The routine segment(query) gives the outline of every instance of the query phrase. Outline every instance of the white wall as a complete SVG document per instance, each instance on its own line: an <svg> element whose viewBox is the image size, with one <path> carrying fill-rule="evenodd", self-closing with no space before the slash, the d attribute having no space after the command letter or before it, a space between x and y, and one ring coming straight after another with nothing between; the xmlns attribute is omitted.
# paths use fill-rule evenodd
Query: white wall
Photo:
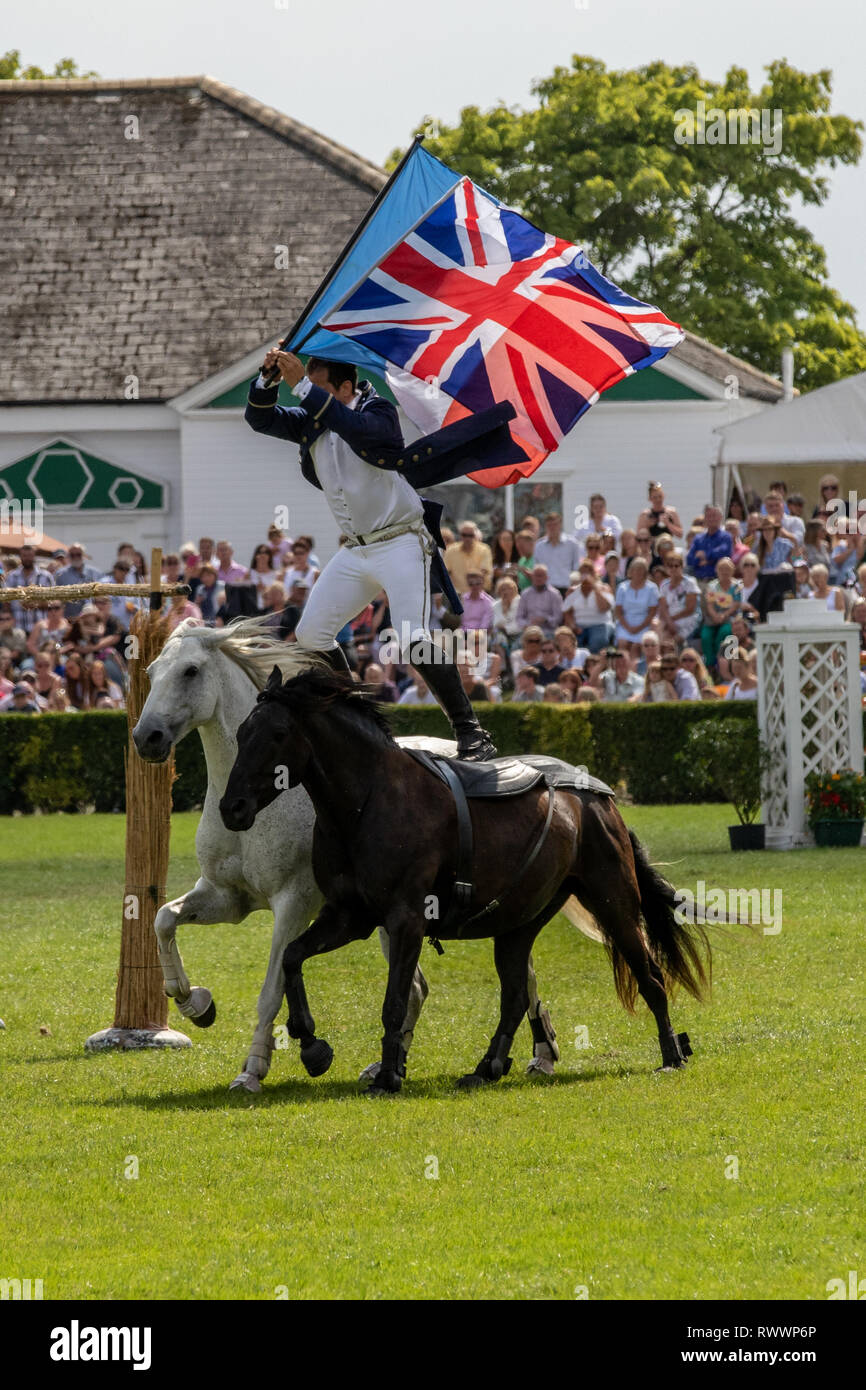
<svg viewBox="0 0 866 1390"><path fill-rule="evenodd" d="M252 432L239 412L205 411L182 418L183 504L177 544L205 535L232 542L237 562L248 566L256 544L267 541L267 532L279 506L288 508L288 533L313 535L317 554L323 563L336 551L339 532L320 490L305 481L301 473L297 446Z"/></svg>

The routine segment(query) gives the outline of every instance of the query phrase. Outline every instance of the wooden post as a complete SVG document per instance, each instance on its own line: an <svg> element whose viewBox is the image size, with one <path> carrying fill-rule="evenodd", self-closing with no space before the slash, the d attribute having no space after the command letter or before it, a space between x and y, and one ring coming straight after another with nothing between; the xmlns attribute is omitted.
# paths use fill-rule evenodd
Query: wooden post
<svg viewBox="0 0 866 1390"><path fill-rule="evenodd" d="M126 857L120 955L113 1026L91 1036L85 1044L86 1051L192 1046L188 1036L167 1026L168 1006L154 928L155 915L166 900L166 880L169 855L171 803L171 787L174 777L174 754L163 764L149 764L139 758L132 739L132 731L139 718L148 693L147 667L159 654L168 635L168 614L161 611L162 595L160 591L161 549L151 554L151 583L149 609L136 612L129 627L133 646L129 661L130 680L126 703L128 734L125 756L126 788Z"/></svg>

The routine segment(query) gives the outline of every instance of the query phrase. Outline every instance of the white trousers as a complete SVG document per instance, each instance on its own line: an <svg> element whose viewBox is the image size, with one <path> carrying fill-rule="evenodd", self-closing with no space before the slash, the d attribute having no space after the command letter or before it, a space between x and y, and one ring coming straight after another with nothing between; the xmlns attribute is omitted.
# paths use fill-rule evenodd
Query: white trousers
<svg viewBox="0 0 866 1390"><path fill-rule="evenodd" d="M392 626L396 631L402 654L406 653L413 642L430 639L430 563L436 544L424 527L418 532L407 532L392 539L355 547L342 546L325 566L310 592L295 634L299 645L307 650L324 651L334 649L337 633L363 610L382 589L387 593Z"/></svg>

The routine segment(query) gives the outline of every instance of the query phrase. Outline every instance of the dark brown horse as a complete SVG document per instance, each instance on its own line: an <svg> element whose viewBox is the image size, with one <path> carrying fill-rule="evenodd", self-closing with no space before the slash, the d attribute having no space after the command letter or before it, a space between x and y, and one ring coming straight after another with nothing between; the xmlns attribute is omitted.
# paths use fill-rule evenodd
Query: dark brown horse
<svg viewBox="0 0 866 1390"><path fill-rule="evenodd" d="M457 906L454 900L459 858L456 801L447 785L395 743L384 715L348 678L326 668L307 671L283 684L277 669L238 732L238 755L219 808L227 828L244 831L284 787L303 783L317 811L312 860L315 878L326 901L315 923L284 952L290 1036L300 1039L304 1058L330 1063L330 1047L316 1036L301 974L306 959L367 937L383 922L390 939L389 975L383 1010L382 1065L371 1093L397 1092L406 1073L401 1034L411 984L425 936L443 939L493 937L495 962L501 985L501 1015L487 1051L464 1085L495 1081L508 1071L512 1038L528 1005L527 966L535 937L571 894L597 919L611 958L617 994L630 1011L639 991L656 1019L664 1070L682 1067L690 1050L685 1035L675 1035L668 1014L667 986L676 982L701 999L708 984L709 948L704 931L678 919L673 887L655 871L609 794L543 785L505 799L469 801L474 845L472 906Z"/></svg>

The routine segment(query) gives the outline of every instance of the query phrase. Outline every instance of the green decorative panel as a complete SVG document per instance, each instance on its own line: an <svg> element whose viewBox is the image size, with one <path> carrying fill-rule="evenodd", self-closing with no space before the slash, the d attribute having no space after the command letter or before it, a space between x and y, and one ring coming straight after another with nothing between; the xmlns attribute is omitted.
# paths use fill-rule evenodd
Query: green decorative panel
<svg viewBox="0 0 866 1390"><path fill-rule="evenodd" d="M82 511L113 510L128 512L163 510L165 506L165 489L164 485L93 455L61 438L37 451L0 469L0 497L22 501L42 501L45 508Z"/></svg>
<svg viewBox="0 0 866 1390"><path fill-rule="evenodd" d="M702 400L707 398L698 392L651 367L633 373L601 394L599 403L634 402L681 400Z"/></svg>

